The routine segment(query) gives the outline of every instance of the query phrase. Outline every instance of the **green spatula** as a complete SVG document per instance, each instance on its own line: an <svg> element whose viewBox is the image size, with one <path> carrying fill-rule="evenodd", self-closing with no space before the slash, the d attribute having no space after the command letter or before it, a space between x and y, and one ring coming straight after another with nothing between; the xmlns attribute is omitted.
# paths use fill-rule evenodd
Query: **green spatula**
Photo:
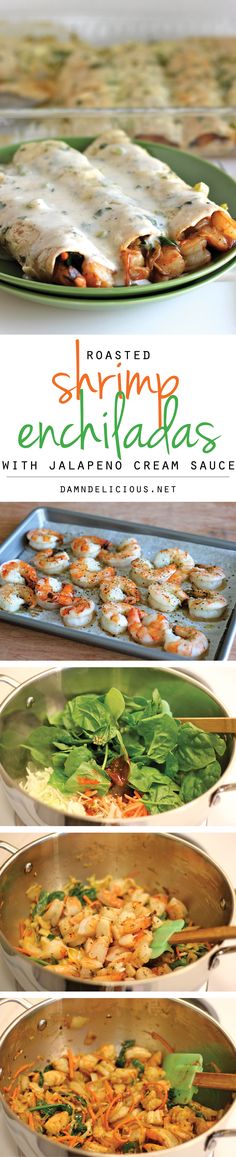
<svg viewBox="0 0 236 1157"><path fill-rule="evenodd" d="M192 1099L195 1090L207 1089L236 1092L236 1073L222 1073L218 1071L211 1073L203 1072L203 1059L201 1054L187 1053L170 1053L164 1058L163 1067L170 1085L172 1103L181 1105L188 1104Z"/></svg>
<svg viewBox="0 0 236 1157"><path fill-rule="evenodd" d="M196 1076L203 1071L203 1059L201 1054L193 1053L170 1053L165 1058L163 1065L167 1078L170 1083L172 1095L173 1104L183 1105L187 1104L192 1100L193 1094L197 1084Z"/></svg>

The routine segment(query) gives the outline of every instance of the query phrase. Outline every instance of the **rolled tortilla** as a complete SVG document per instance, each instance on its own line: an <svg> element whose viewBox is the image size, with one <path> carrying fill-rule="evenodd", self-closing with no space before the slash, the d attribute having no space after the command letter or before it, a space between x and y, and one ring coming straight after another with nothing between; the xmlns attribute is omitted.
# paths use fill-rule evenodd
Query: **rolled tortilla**
<svg viewBox="0 0 236 1157"><path fill-rule="evenodd" d="M166 218L168 226L167 237L178 240L184 231L194 226L203 219L211 217L215 210L221 208L208 198L209 187L201 183L200 191L188 185L164 163L130 140L120 129L110 134L98 138L87 148L87 156L95 161L109 180L116 180L121 172L123 191L141 206L145 206L147 213L153 213L157 218L162 211Z"/></svg>
<svg viewBox="0 0 236 1157"><path fill-rule="evenodd" d="M165 220L161 214L158 219L145 213L98 169L94 167L88 157L60 141L41 141L22 145L16 152L12 162L0 176L0 240L21 266L25 275L48 281L52 279L56 260L65 250L97 262L117 276L118 281L123 282L121 251L126 249L139 238L145 237L155 244L155 240L165 228Z"/></svg>

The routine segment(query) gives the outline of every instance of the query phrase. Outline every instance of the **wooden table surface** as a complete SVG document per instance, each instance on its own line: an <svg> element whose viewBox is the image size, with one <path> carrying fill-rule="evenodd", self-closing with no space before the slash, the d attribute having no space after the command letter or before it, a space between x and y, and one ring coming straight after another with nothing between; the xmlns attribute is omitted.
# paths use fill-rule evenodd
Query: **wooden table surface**
<svg viewBox="0 0 236 1157"><path fill-rule="evenodd" d="M199 534L230 540L236 540L236 505L232 503L168 503L161 505L150 503L127 503L108 503L101 511L101 506L96 503L82 503L64 504L64 510L73 510L75 517L78 512L88 515L101 515L118 520L131 521L146 525L156 525L184 532L188 535ZM101 663L108 660L122 663L122 654L110 649L78 643L65 637L56 636L14 625L14 616L11 624L0 622L0 653L1 661L17 660L40 661L97 661ZM37 505L37 503L0 503L0 544ZM230 653L230 660L236 659L236 639ZM63 503L55 503L59 510ZM123 661L128 661L126 654Z"/></svg>

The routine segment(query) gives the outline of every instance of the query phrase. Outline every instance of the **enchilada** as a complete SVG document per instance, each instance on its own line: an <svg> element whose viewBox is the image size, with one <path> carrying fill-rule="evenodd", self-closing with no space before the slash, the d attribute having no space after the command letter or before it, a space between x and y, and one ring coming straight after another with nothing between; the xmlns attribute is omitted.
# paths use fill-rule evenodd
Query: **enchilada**
<svg viewBox="0 0 236 1157"><path fill-rule="evenodd" d="M201 184L193 189L162 162L134 143L122 132L118 130L95 140L85 154L61 141L40 141L22 145L16 152L12 161L0 175L0 240L9 254L19 262L25 276L66 285L101 288L119 284L127 285L142 281L155 281L177 277L187 271L210 263L215 252L229 250L236 242L236 225L226 210L221 208L208 198L208 186Z"/></svg>

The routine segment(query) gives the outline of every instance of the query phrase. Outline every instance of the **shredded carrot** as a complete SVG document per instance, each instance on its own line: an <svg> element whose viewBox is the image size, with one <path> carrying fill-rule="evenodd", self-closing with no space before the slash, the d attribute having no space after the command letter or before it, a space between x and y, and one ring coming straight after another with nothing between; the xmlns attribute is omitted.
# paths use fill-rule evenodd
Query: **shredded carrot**
<svg viewBox="0 0 236 1157"><path fill-rule="evenodd" d="M91 1116L92 1122L96 1122L97 1118L97 1114L94 1111L91 1105L90 1100L87 1101L89 1110L89 1115ZM91 1097L91 1092L90 1095Z"/></svg>
<svg viewBox="0 0 236 1157"><path fill-rule="evenodd" d="M12 1085L21 1073L27 1070L31 1071L30 1070L30 1065L28 1061L27 1064L25 1064L19 1067L15 1073L13 1078L12 1079L10 1087L12 1086Z"/></svg>
<svg viewBox="0 0 236 1157"><path fill-rule="evenodd" d="M129 816L143 816L148 814L147 810L141 799L135 799L131 799L129 803L124 805L124 815L128 817Z"/></svg>
<svg viewBox="0 0 236 1157"><path fill-rule="evenodd" d="M33 1115L30 1111L28 1114L28 1124L33 1131L34 1131L34 1127L35 1128Z"/></svg>
<svg viewBox="0 0 236 1157"><path fill-rule="evenodd" d="M104 1082L104 1086L106 1094L110 1102L111 1100L112 1102L114 1096L112 1087L108 1080L105 1080Z"/></svg>
<svg viewBox="0 0 236 1157"><path fill-rule="evenodd" d="M68 1047L67 1054L69 1070L69 1074L70 1080L73 1080L75 1068L75 1059L73 1054L71 1050Z"/></svg>
<svg viewBox="0 0 236 1157"><path fill-rule="evenodd" d="M19 937L21 940L24 936L25 929L25 925L24 921L20 921L19 926Z"/></svg>
<svg viewBox="0 0 236 1157"><path fill-rule="evenodd" d="M67 1146L71 1148L75 1148L78 1144L78 1136L71 1136L71 1134L65 1132L64 1131L63 1136L60 1140L65 1141ZM57 1136L56 1141L58 1141L59 1139Z"/></svg>
<svg viewBox="0 0 236 1157"><path fill-rule="evenodd" d="M108 1107L104 1113L103 1115L104 1127L107 1131L111 1127L109 1123L109 1120L110 1114L113 1108L117 1105L120 1100L120 1096L116 1095L110 1102Z"/></svg>
<svg viewBox="0 0 236 1157"><path fill-rule="evenodd" d="M16 1099L20 1092L19 1085L17 1085L14 1090L12 1096L12 1103Z"/></svg>

